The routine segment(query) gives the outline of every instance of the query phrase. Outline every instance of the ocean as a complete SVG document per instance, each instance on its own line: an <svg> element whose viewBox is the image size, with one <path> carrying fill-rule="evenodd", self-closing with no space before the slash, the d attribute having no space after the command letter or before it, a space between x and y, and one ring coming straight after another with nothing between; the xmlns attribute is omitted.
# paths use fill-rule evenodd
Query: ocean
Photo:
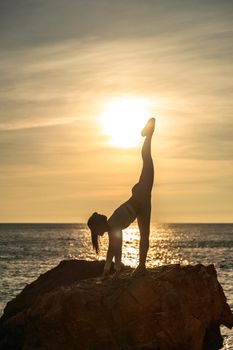
<svg viewBox="0 0 233 350"><path fill-rule="evenodd" d="M0 313L2 313L6 303L19 293L26 285L36 279L39 275L56 266L63 259L84 259L91 260L96 258L91 246L90 234L85 224L0 224ZM151 224L150 249L148 255L148 267L174 263L187 264L194 264L201 263L205 265L214 264L217 270L219 282L221 283L230 306L233 310L233 224ZM123 255L123 262L127 265L136 266L138 259L139 233L136 225L132 225L124 232ZM222 326L222 333L224 337L224 350L233 350L233 332ZM101 251L99 259L104 259L107 247L107 236L102 239Z"/></svg>

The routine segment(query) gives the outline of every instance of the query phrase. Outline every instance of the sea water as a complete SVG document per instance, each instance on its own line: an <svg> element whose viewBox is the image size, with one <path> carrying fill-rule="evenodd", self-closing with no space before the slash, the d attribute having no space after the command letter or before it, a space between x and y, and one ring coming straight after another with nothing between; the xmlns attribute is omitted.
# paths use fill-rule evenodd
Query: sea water
<svg viewBox="0 0 233 350"><path fill-rule="evenodd" d="M84 259L91 260L97 259L91 247L90 234L85 224L0 224L0 312L2 313L6 303L19 293L26 285L31 282L41 274L55 266L63 259ZM201 263L205 265L214 264L218 274L218 278L223 288L229 304L233 310L233 224L151 224L150 249L148 255L148 267L174 263L187 264L194 264ZM124 231L123 250L123 262L128 265L136 266L138 259L139 233L136 224ZM222 326L222 333L224 337L224 350L233 350L233 332ZM105 258L107 246L107 237L103 237L102 242L102 247L99 259Z"/></svg>

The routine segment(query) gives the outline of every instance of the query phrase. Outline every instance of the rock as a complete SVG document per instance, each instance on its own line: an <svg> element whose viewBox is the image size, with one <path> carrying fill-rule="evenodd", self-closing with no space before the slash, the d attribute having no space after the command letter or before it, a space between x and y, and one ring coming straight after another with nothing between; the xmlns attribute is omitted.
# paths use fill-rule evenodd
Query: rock
<svg viewBox="0 0 233 350"><path fill-rule="evenodd" d="M17 297L7 304L0 322L0 350L112 350L116 349L187 350L216 350L222 348L222 339L219 328L221 324L231 328L233 324L233 315L228 305L222 288L218 281L214 265L206 266L201 265L191 266L170 265L155 268L150 270L150 274L137 278L131 278L131 268L125 268L119 280L109 279L101 281L99 277L103 269L104 262L71 260L61 262L57 267L42 275L34 282L26 287Z"/></svg>

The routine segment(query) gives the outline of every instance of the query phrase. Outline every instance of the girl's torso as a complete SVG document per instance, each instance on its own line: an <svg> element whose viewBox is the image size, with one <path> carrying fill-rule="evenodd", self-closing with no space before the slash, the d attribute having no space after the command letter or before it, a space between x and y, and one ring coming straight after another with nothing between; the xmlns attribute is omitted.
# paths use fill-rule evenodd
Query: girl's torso
<svg viewBox="0 0 233 350"><path fill-rule="evenodd" d="M136 219L137 215L137 214L134 208L131 204L130 201L128 201L124 203L114 211L112 215L108 220L108 224L111 230L112 228L122 230L126 228Z"/></svg>

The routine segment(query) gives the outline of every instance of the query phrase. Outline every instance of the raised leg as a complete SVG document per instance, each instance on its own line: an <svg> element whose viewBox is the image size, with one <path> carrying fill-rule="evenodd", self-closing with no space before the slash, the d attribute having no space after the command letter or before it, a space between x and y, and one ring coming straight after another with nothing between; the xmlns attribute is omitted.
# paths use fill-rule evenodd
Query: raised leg
<svg viewBox="0 0 233 350"><path fill-rule="evenodd" d="M143 145L141 154L142 154L143 165L141 173L139 180L139 184L140 188L143 192L144 193L151 193L152 187L153 187L154 177L154 170L153 161L151 155L151 146L152 134L147 136L146 137Z"/></svg>
<svg viewBox="0 0 233 350"><path fill-rule="evenodd" d="M154 180L154 170L153 161L151 155L151 147L152 133L145 138L141 153L142 155L143 165L140 177L138 183L136 183L132 189L132 196L130 199L131 204L132 204L138 214L141 211L146 201L150 200L151 196L151 191L153 186Z"/></svg>

